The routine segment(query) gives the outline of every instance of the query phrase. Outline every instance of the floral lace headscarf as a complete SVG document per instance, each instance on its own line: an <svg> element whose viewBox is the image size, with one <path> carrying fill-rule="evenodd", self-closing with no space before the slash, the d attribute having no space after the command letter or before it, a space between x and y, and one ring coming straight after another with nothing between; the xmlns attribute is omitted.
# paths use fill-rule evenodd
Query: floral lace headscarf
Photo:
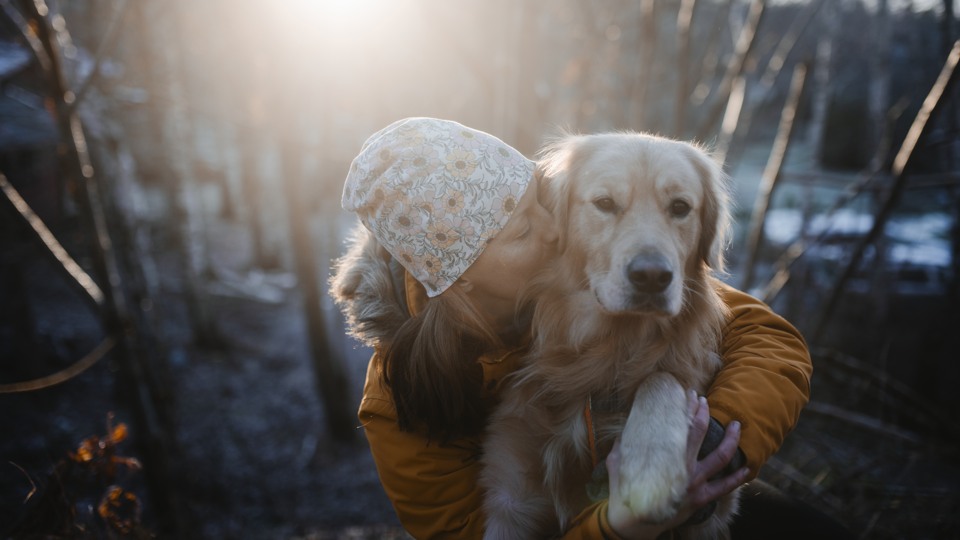
<svg viewBox="0 0 960 540"><path fill-rule="evenodd" d="M355 213L376 238L426 289L429 297L440 294L456 281L479 256L488 241L504 228L533 176L535 164L496 137L452 121L429 118L408 118L394 123L370 137L352 163L344 185L342 207Z"/></svg>

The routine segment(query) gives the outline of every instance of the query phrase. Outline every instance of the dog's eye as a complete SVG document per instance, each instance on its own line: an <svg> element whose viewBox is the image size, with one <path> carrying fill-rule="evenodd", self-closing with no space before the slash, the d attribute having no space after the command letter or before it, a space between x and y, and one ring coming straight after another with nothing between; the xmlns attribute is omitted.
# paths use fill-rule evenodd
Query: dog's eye
<svg viewBox="0 0 960 540"><path fill-rule="evenodd" d="M691 206L685 201L678 199L671 202L670 207L670 213L675 217L679 218L684 217L689 214L691 210Z"/></svg>
<svg viewBox="0 0 960 540"><path fill-rule="evenodd" d="M596 208L603 212L609 213L613 213L617 210L617 206L615 202L612 198L608 197L600 197L592 201Z"/></svg>

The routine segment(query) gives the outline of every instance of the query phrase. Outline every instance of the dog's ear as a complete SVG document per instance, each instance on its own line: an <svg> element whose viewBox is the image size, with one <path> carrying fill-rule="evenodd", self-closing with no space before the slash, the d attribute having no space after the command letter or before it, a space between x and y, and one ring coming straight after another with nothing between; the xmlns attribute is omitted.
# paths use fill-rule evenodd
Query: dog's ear
<svg viewBox="0 0 960 540"><path fill-rule="evenodd" d="M701 211L701 232L698 250L701 261L712 270L722 272L724 268L724 252L727 246L731 220L730 201L727 186L727 178L718 162L702 149L691 146L687 148L690 157L700 176L703 188L704 202Z"/></svg>
<svg viewBox="0 0 960 540"><path fill-rule="evenodd" d="M540 203L553 215L554 225L558 233L558 248L562 251L566 243L566 226L568 219L570 178L580 137L568 134L564 134L549 141L538 153L538 166L537 174L541 176L540 193Z"/></svg>

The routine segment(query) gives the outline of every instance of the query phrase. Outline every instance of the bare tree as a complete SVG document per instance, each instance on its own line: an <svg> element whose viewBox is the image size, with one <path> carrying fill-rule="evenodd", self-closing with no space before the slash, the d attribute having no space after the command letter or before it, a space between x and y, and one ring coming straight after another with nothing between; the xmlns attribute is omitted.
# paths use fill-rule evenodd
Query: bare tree
<svg viewBox="0 0 960 540"><path fill-rule="evenodd" d="M141 27L150 29L147 38L154 45L148 48L156 54L150 73L159 88L165 88L168 109L160 144L172 167L171 174L172 193L176 208L175 227L178 242L183 254L182 262L185 297L196 342L205 346L218 346L220 341L205 295L202 279L208 271L206 232L193 166L195 160L191 122L186 107L186 95L183 83L186 73L180 14L182 2L174 2L161 7L137 6L139 16L151 19ZM148 15L147 10L161 10Z"/></svg>

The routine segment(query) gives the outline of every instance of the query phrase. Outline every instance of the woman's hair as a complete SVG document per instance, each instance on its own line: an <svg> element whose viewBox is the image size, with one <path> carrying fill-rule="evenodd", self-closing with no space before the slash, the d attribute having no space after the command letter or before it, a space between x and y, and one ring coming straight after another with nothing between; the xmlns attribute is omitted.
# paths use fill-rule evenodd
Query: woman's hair
<svg viewBox="0 0 960 540"><path fill-rule="evenodd" d="M436 297L428 299L422 311L405 322L391 339L381 345L382 375L392 392L397 411L399 427L406 431L425 429L429 437L445 442L455 438L479 433L485 425L487 412L483 395L483 370L477 359L486 351L502 347L502 341L460 287L453 286Z"/></svg>

